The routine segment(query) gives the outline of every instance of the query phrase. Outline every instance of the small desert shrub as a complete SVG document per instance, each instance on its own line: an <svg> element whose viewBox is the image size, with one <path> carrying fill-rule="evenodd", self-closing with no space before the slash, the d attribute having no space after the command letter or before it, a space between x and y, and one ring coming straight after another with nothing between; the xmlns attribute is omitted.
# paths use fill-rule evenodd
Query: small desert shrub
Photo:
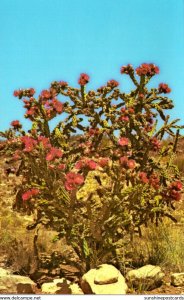
<svg viewBox="0 0 184 300"><path fill-rule="evenodd" d="M9 243L9 247L7 249L7 265L11 267L11 268L14 272L20 275L26 275L30 273L34 272L37 266L37 259L34 254L32 238L29 234L26 239L26 237L24 234L24 240L19 240L15 239L13 240Z"/></svg>
<svg viewBox="0 0 184 300"><path fill-rule="evenodd" d="M155 265L159 265L175 272L181 272L184 268L184 251L183 253L184 245L184 241L183 237L184 229L184 225L178 226L172 224L168 222L166 222L161 225L157 227L155 225L151 225L149 229L147 230L146 234L147 234L145 243L147 250L147 263Z"/></svg>
<svg viewBox="0 0 184 300"><path fill-rule="evenodd" d="M23 275L28 274L34 263L33 238L34 237L33 233L28 236L27 231L25 228L26 221L22 217L15 213L14 213L7 208L1 210L0 219L0 226L1 230L0 241L0 253L5 254L7 261L7 265L11 267L12 270Z"/></svg>

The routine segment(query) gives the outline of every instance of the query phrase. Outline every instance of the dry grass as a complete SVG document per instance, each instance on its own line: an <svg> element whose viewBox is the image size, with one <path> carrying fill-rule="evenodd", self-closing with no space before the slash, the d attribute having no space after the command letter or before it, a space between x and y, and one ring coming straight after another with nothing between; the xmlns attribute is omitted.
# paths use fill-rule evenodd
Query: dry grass
<svg viewBox="0 0 184 300"><path fill-rule="evenodd" d="M184 173L184 155L180 155L178 156L174 159L174 163L178 168L181 174L183 175Z"/></svg>
<svg viewBox="0 0 184 300"><path fill-rule="evenodd" d="M148 262L155 265L159 265L175 272L182 272L184 269L184 237L183 239L184 231L184 224L180 227L173 225L168 226L167 223L157 228L153 226L149 231L147 247L148 253Z"/></svg>
<svg viewBox="0 0 184 300"><path fill-rule="evenodd" d="M164 221L163 224L157 227L155 225L151 225L143 231L143 238L135 237L134 241L129 249L131 249L131 262L130 266L134 268L140 267L146 264L158 265L164 269L169 271L176 272L183 272L184 268L184 237L184 223L179 223L180 227L168 221Z"/></svg>

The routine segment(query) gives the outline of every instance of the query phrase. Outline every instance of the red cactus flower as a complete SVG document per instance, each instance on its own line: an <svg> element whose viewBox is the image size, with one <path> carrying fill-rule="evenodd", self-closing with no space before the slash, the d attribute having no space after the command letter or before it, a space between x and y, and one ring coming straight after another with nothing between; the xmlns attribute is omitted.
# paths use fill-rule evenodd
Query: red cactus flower
<svg viewBox="0 0 184 300"><path fill-rule="evenodd" d="M169 187L171 189L173 189L177 191L181 191L182 190L182 186L183 186L181 182L182 181L174 181L176 182L172 182Z"/></svg>
<svg viewBox="0 0 184 300"><path fill-rule="evenodd" d="M149 182L149 180L147 176L147 173L143 172L140 172L139 174L139 178L143 184L144 182L145 184Z"/></svg>
<svg viewBox="0 0 184 300"><path fill-rule="evenodd" d="M83 160L79 160L77 163L76 161L75 168L79 170L83 168L85 165L85 161Z"/></svg>
<svg viewBox="0 0 184 300"><path fill-rule="evenodd" d="M59 86L63 89L65 89L68 85L68 83L64 81L60 81L59 84Z"/></svg>
<svg viewBox="0 0 184 300"><path fill-rule="evenodd" d="M121 164L124 168L133 169L135 168L136 164L135 160L131 159L127 159L129 158L126 156L122 156L124 157L120 157L120 162Z"/></svg>
<svg viewBox="0 0 184 300"><path fill-rule="evenodd" d="M90 136L96 135L99 134L99 128L89 128L89 131L88 132Z"/></svg>
<svg viewBox="0 0 184 300"><path fill-rule="evenodd" d="M33 188L23 193L22 197L23 201L26 201L33 197L38 195L39 194L39 190L35 188Z"/></svg>
<svg viewBox="0 0 184 300"><path fill-rule="evenodd" d="M78 81L79 85L83 86L87 84L88 83L90 78L87 74L83 73L81 73L79 78Z"/></svg>
<svg viewBox="0 0 184 300"><path fill-rule="evenodd" d="M133 107L129 107L128 110L129 114L131 114L135 113L135 111Z"/></svg>
<svg viewBox="0 0 184 300"><path fill-rule="evenodd" d="M64 170L66 167L66 165L62 163L63 164L59 164L58 167L59 170Z"/></svg>
<svg viewBox="0 0 184 300"><path fill-rule="evenodd" d="M122 107L121 110L122 113L125 114L127 110L126 109L125 107Z"/></svg>
<svg viewBox="0 0 184 300"><path fill-rule="evenodd" d="M129 159L127 165L129 169L134 169L136 167L136 163L135 160L131 159Z"/></svg>
<svg viewBox="0 0 184 300"><path fill-rule="evenodd" d="M147 133L148 132L152 131L153 127L151 126L145 126L144 129Z"/></svg>
<svg viewBox="0 0 184 300"><path fill-rule="evenodd" d="M51 147L51 145L49 139L43 136L39 136L38 139L38 141L42 144L44 149L52 148Z"/></svg>
<svg viewBox="0 0 184 300"><path fill-rule="evenodd" d="M126 168L128 163L128 157L126 156L122 156L124 157L120 157L120 162L122 166Z"/></svg>
<svg viewBox="0 0 184 300"><path fill-rule="evenodd" d="M114 88L118 86L119 84L117 81L112 79L113 80L109 80L107 83L107 86L113 89Z"/></svg>
<svg viewBox="0 0 184 300"><path fill-rule="evenodd" d="M31 198L31 194L30 190L28 191L24 193L23 193L22 197L23 201L26 201Z"/></svg>
<svg viewBox="0 0 184 300"><path fill-rule="evenodd" d="M164 94L172 92L171 91L171 90L167 84L161 83L160 83L158 88L159 92L160 93L164 93Z"/></svg>
<svg viewBox="0 0 184 300"><path fill-rule="evenodd" d="M31 106L31 102L29 100L25 99L22 101L25 103L24 108L25 108L29 109Z"/></svg>
<svg viewBox="0 0 184 300"><path fill-rule="evenodd" d="M35 93L35 92L34 88L30 88L28 91L29 97L32 97Z"/></svg>
<svg viewBox="0 0 184 300"><path fill-rule="evenodd" d="M121 146L127 146L129 143L129 139L125 137L123 137L118 140L118 144Z"/></svg>
<svg viewBox="0 0 184 300"><path fill-rule="evenodd" d="M16 98L17 97L21 98L23 95L23 90L15 90L13 94Z"/></svg>
<svg viewBox="0 0 184 300"><path fill-rule="evenodd" d="M169 197L174 200L179 201L181 198L181 193L180 192L175 190L171 190L169 193Z"/></svg>
<svg viewBox="0 0 184 300"><path fill-rule="evenodd" d="M153 188L158 189L160 185L160 181L158 176L156 174L152 174L149 179L149 183L152 187L153 185Z"/></svg>
<svg viewBox="0 0 184 300"><path fill-rule="evenodd" d="M89 161L86 161L86 165L89 169L94 170L96 169L98 165L95 161L91 160L87 160Z"/></svg>
<svg viewBox="0 0 184 300"><path fill-rule="evenodd" d="M76 187L73 183L66 181L65 184L65 188L67 191L71 191L76 189Z"/></svg>
<svg viewBox="0 0 184 300"><path fill-rule="evenodd" d="M133 73L134 70L132 65L128 64L127 66L122 66L120 70L120 73L123 74L129 74Z"/></svg>
<svg viewBox="0 0 184 300"><path fill-rule="evenodd" d="M37 145L37 141L31 137L27 136L23 136L21 139L22 143L23 141L24 147L24 152L29 152L33 151L36 145Z"/></svg>
<svg viewBox="0 0 184 300"><path fill-rule="evenodd" d="M57 113L61 114L63 110L63 104L59 101L57 99L53 99L52 101L52 105L53 107L57 112Z"/></svg>
<svg viewBox="0 0 184 300"><path fill-rule="evenodd" d="M77 186L83 184L84 182L84 177L80 174L72 172L70 172L66 174L66 177L65 188L69 191L76 189Z"/></svg>
<svg viewBox="0 0 184 300"><path fill-rule="evenodd" d="M66 174L66 180L69 182L74 182L76 175L76 173L72 172L70 172Z"/></svg>
<svg viewBox="0 0 184 300"><path fill-rule="evenodd" d="M34 117L36 117L38 112L38 108L34 105L35 106L29 107L31 108L27 110L25 114L25 118L29 118L30 120L34 120Z"/></svg>
<svg viewBox="0 0 184 300"><path fill-rule="evenodd" d="M156 74L159 74L159 68L153 64L152 63L150 64L144 63L136 69L136 71L137 75L141 76L143 75L148 76L152 76Z"/></svg>
<svg viewBox="0 0 184 300"><path fill-rule="evenodd" d="M47 161L51 161L55 159L55 158L59 158L62 157L63 153L60 149L53 147L52 147L49 152L48 154L47 152L46 159Z"/></svg>
<svg viewBox="0 0 184 300"><path fill-rule="evenodd" d="M41 95L43 98L50 99L51 97L50 91L46 90L43 90L41 93Z"/></svg>
<svg viewBox="0 0 184 300"><path fill-rule="evenodd" d="M120 119L121 121L128 122L129 121L129 117L127 116L121 116Z"/></svg>
<svg viewBox="0 0 184 300"><path fill-rule="evenodd" d="M26 115L29 116L33 116L35 114L35 110L34 107L31 107L30 109L26 111Z"/></svg>
<svg viewBox="0 0 184 300"><path fill-rule="evenodd" d="M108 165L109 161L109 158L108 157L105 157L101 158L98 162L98 163L102 168Z"/></svg>
<svg viewBox="0 0 184 300"><path fill-rule="evenodd" d="M150 139L150 142L153 150L156 151L160 149L161 147L161 142L155 137L154 137Z"/></svg>
<svg viewBox="0 0 184 300"><path fill-rule="evenodd" d="M83 184L84 180L84 177L80 174L76 174L74 181L75 184L79 185Z"/></svg>
<svg viewBox="0 0 184 300"><path fill-rule="evenodd" d="M15 120L11 122L11 126L15 128L13 129L18 129L22 128L22 127L21 123L17 120Z"/></svg>

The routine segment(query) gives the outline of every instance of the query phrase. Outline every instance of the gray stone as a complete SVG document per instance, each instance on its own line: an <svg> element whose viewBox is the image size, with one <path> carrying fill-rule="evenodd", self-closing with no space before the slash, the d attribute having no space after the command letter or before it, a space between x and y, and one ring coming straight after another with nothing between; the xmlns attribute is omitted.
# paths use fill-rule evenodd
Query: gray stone
<svg viewBox="0 0 184 300"><path fill-rule="evenodd" d="M159 266L147 265L138 269L129 271L126 276L127 281L129 286L132 287L132 286L139 289L140 290L151 290L161 285L162 283L163 278L165 275L161 270L161 269Z"/></svg>
<svg viewBox="0 0 184 300"><path fill-rule="evenodd" d="M184 286L184 272L180 273L173 273L171 276L171 284L175 286Z"/></svg>
<svg viewBox="0 0 184 300"><path fill-rule="evenodd" d="M125 280L121 273L114 267L110 265L104 264L96 268L97 269L92 269L82 276L81 287L85 295L86 294L126 294L128 288L125 282ZM112 276L110 272L110 270L112 272Z"/></svg>

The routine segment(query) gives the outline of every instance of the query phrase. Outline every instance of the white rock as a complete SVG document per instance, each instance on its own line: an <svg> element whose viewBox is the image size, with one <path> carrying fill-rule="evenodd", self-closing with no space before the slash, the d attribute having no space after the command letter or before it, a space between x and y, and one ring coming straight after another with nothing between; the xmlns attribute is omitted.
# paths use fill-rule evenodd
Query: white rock
<svg viewBox="0 0 184 300"><path fill-rule="evenodd" d="M60 288L53 282L49 282L47 283L43 283L41 287L42 293L49 294L55 294Z"/></svg>
<svg viewBox="0 0 184 300"><path fill-rule="evenodd" d="M165 274L162 272L160 267L159 266L147 265L138 269L129 271L126 276L126 278L130 286L133 286L142 290L150 290L155 288L161 285L162 281L163 278Z"/></svg>
<svg viewBox="0 0 184 300"><path fill-rule="evenodd" d="M71 282L63 278L59 278L61 279L54 279L54 281L42 284L41 288L42 292L42 293L49 294L71 294L71 289L69 287L70 283Z"/></svg>
<svg viewBox="0 0 184 300"><path fill-rule="evenodd" d="M98 272L97 270L94 280L94 283L97 284L107 284L114 283L118 281L119 274L119 270L117 270L114 266L106 264L102 264L97 268Z"/></svg>
<svg viewBox="0 0 184 300"><path fill-rule="evenodd" d="M175 286L184 286L184 272L180 273L173 273L171 276L171 284Z"/></svg>
<svg viewBox="0 0 184 300"><path fill-rule="evenodd" d="M55 284L64 283L64 282L68 284L72 283L70 281L65 279L66 278L57 278L59 279L54 279L53 281Z"/></svg>
<svg viewBox="0 0 184 300"><path fill-rule="evenodd" d="M75 295L80 294L84 294L82 290L81 289L78 284L74 283L72 285L71 283L69 287L71 290L71 294Z"/></svg>
<svg viewBox="0 0 184 300"><path fill-rule="evenodd" d="M126 294L128 288L125 282L125 280L121 273L114 267L106 264L104 264L95 269L92 269L82 276L81 287L84 293L87 294ZM106 273L109 272L110 269L112 272L112 278L110 273ZM101 283L104 282L109 282L105 284ZM113 282L111 281L116 281L117 282Z"/></svg>

